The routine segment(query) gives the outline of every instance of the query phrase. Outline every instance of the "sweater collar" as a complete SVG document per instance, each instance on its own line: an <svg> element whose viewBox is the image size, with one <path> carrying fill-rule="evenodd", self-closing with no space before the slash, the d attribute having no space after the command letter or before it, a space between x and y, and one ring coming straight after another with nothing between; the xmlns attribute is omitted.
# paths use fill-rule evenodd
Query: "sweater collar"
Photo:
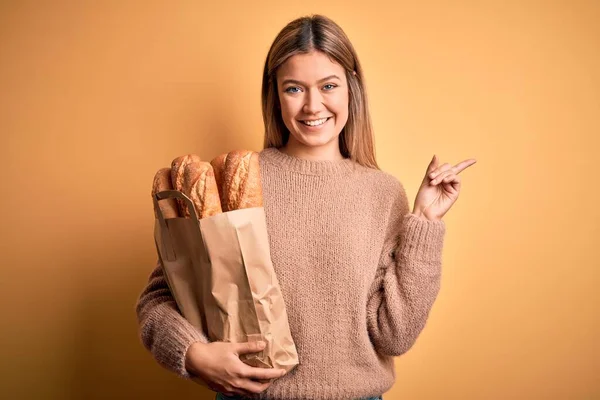
<svg viewBox="0 0 600 400"><path fill-rule="evenodd" d="M266 161L279 167L284 170L307 175L340 175L352 172L357 164L349 158L334 161L330 160L309 160L300 158L286 154L276 147L270 147L264 149L260 152L260 156Z"/></svg>

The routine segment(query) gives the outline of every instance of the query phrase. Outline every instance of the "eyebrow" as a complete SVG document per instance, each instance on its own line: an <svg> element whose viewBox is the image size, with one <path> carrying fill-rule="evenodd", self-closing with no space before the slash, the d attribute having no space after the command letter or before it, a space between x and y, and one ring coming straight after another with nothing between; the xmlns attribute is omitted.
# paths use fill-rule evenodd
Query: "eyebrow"
<svg viewBox="0 0 600 400"><path fill-rule="evenodd" d="M282 82L282 85L284 85L288 83L292 83L296 84L305 85L305 83L297 80L291 79L287 79ZM332 79L336 79L341 80L337 75L331 75L329 76L328 76L319 80L318 82L320 82Z"/></svg>

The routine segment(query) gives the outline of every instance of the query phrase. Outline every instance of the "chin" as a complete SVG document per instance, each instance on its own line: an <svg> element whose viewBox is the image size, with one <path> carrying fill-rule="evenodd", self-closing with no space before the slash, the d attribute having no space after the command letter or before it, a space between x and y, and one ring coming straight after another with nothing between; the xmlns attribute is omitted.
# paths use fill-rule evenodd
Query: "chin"
<svg viewBox="0 0 600 400"><path fill-rule="evenodd" d="M334 140L337 144L338 136L329 136L321 135L323 136L316 135L312 137L303 137L299 142L303 145L309 147L320 147L329 145Z"/></svg>

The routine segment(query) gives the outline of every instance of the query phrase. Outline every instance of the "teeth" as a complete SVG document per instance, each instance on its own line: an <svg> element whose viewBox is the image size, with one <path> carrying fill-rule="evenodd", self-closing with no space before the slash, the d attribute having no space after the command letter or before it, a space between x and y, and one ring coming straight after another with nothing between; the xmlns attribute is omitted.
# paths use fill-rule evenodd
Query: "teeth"
<svg viewBox="0 0 600 400"><path fill-rule="evenodd" d="M323 119L312 121L303 121L304 124L310 126L317 126L323 124L327 119L328 118L323 118Z"/></svg>

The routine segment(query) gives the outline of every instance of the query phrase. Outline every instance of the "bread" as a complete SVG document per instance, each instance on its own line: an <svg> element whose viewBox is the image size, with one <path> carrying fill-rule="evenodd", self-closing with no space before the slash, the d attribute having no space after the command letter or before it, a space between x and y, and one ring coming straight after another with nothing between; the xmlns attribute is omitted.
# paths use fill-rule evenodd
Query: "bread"
<svg viewBox="0 0 600 400"><path fill-rule="evenodd" d="M185 193L183 189L184 172L188 165L195 162L200 162L201 158L195 154L188 154L176 158L172 161L171 166L171 179L173 186L174 190L179 191L189 196L189 193ZM179 211L179 215L186 218L190 216L190 214L184 201L180 199L176 199L177 206Z"/></svg>
<svg viewBox="0 0 600 400"><path fill-rule="evenodd" d="M186 164L183 175L182 192L191 199L195 207L198 219L206 218L218 214L222 212L218 189L213 169L210 163L201 161L195 161Z"/></svg>
<svg viewBox="0 0 600 400"><path fill-rule="evenodd" d="M215 170L219 171L214 175L218 176L222 209L224 212L247 208L258 207L263 207L263 200L258 153L246 150L237 150L229 152L226 156L220 155L211 162Z"/></svg>
<svg viewBox="0 0 600 400"><path fill-rule="evenodd" d="M221 199L223 198L224 193L221 191L223 186L222 179L222 172L224 168L228 153L223 153L215 158L210 162L213 168L214 173L216 182L218 186Z"/></svg>
<svg viewBox="0 0 600 400"><path fill-rule="evenodd" d="M153 179L152 192L153 198L156 193L168 190L173 190L173 186L171 182L171 168L163 168L158 170ZM177 205L174 198L167 199L158 201L159 209L165 219L172 218L177 218L179 215L177 209Z"/></svg>
<svg viewBox="0 0 600 400"><path fill-rule="evenodd" d="M176 158L172 161L171 166L171 179L175 190L179 190L182 186L183 180L183 173L187 164L194 162L200 162L201 158L195 154L188 154Z"/></svg>

